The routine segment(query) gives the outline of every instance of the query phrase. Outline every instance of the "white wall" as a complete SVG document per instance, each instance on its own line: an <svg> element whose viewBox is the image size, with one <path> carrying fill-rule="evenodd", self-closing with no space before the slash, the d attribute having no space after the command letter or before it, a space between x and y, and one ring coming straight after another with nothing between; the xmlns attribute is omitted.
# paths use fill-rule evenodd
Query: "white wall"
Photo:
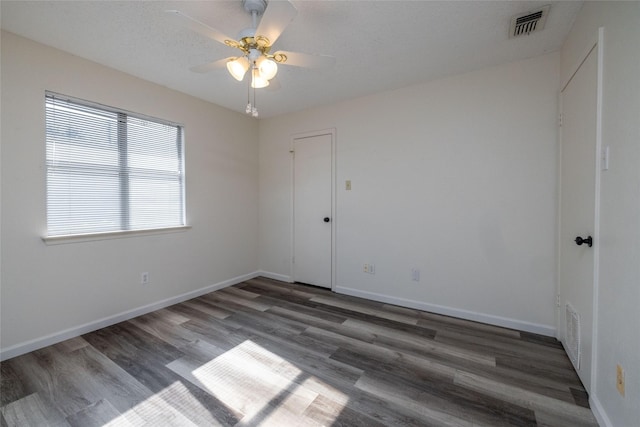
<svg viewBox="0 0 640 427"><path fill-rule="evenodd" d="M260 121L260 268L276 277L289 278L291 270L291 160L289 152L292 134L328 128L337 129L337 291L439 311L552 335L555 329L555 278L557 99L559 80L559 53L539 57L337 104ZM376 275L362 273L362 263L375 263ZM421 269L421 282L411 282L411 268ZM351 179L353 190L345 191L344 182Z"/></svg>
<svg viewBox="0 0 640 427"><path fill-rule="evenodd" d="M2 188L1 333L3 351L41 340L45 337L212 285L228 282L256 271L258 267L258 175L258 122L245 116L27 40L9 33L2 32L1 109ZM44 90L48 90L185 124L186 180L187 217L192 229L177 233L48 246L40 239L46 232L45 193L46 182L45 169ZM149 271L151 284L144 286L138 283L142 271Z"/></svg>
<svg viewBox="0 0 640 427"><path fill-rule="evenodd" d="M599 301L597 307L596 368L595 383L591 396L594 410L602 425L619 426L637 425L640 417L640 334L637 330L640 325L640 202L640 48L640 2L585 2L562 49L562 74L564 82L576 67L578 58L586 53L585 48L596 39L599 26L604 28L604 47L602 145L610 147L610 169L601 173L601 196ZM626 374L626 396L620 396L616 389L616 364L622 364Z"/></svg>

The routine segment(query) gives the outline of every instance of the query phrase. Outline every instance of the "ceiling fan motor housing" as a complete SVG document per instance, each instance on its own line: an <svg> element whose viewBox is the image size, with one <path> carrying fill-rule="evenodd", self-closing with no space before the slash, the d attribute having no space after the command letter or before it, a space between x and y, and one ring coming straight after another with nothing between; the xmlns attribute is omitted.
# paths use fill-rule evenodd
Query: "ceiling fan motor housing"
<svg viewBox="0 0 640 427"><path fill-rule="evenodd" d="M257 49L264 53L268 52L269 42L266 38L262 37L255 38L255 36L257 25L257 17L263 14L266 8L267 4L266 0L242 0L243 7L252 17L253 23L252 27L246 28L240 31L238 38L241 42L242 47L238 46L246 53L248 53L253 49Z"/></svg>
<svg viewBox="0 0 640 427"><path fill-rule="evenodd" d="M241 40L247 38L253 38L255 35L256 28L246 28L242 30L241 30L238 35L238 40Z"/></svg>

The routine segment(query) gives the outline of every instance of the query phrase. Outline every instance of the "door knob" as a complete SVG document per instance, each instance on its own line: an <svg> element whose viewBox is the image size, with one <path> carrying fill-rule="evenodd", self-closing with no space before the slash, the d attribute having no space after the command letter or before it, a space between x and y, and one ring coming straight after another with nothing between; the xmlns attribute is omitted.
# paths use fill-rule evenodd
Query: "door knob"
<svg viewBox="0 0 640 427"><path fill-rule="evenodd" d="M578 245L586 244L590 247L592 247L593 242L592 241L592 236L588 236L588 237L583 239L583 238L579 236L575 238L575 243Z"/></svg>
<svg viewBox="0 0 640 427"><path fill-rule="evenodd" d="M330 222L330 218L328 217L324 217L323 221L326 223Z"/></svg>

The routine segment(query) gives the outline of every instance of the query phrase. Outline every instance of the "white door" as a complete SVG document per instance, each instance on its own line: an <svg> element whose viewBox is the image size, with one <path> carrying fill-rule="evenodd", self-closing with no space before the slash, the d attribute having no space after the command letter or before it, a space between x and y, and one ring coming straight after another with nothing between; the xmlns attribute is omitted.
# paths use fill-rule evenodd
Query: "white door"
<svg viewBox="0 0 640 427"><path fill-rule="evenodd" d="M591 391L591 386L594 313L594 280L595 250L588 241L591 235L592 245L597 245L596 226L597 156L597 131L598 49L596 45L591 51L562 91L560 219L560 239L559 290L560 300L559 325L560 337L587 391Z"/></svg>
<svg viewBox="0 0 640 427"><path fill-rule="evenodd" d="M322 134L313 136L294 138L294 241L293 274L294 281L323 287L332 288L332 229L333 225L332 206L332 134Z"/></svg>

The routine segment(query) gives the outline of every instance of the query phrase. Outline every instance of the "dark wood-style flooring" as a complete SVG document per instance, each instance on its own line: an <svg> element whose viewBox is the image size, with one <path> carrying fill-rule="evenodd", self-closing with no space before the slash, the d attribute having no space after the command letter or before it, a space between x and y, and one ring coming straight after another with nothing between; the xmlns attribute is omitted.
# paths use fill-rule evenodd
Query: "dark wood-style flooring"
<svg viewBox="0 0 640 427"><path fill-rule="evenodd" d="M331 293L327 290L258 278L2 362L0 398L2 426L322 426L596 426L585 392L560 344L555 339Z"/></svg>

